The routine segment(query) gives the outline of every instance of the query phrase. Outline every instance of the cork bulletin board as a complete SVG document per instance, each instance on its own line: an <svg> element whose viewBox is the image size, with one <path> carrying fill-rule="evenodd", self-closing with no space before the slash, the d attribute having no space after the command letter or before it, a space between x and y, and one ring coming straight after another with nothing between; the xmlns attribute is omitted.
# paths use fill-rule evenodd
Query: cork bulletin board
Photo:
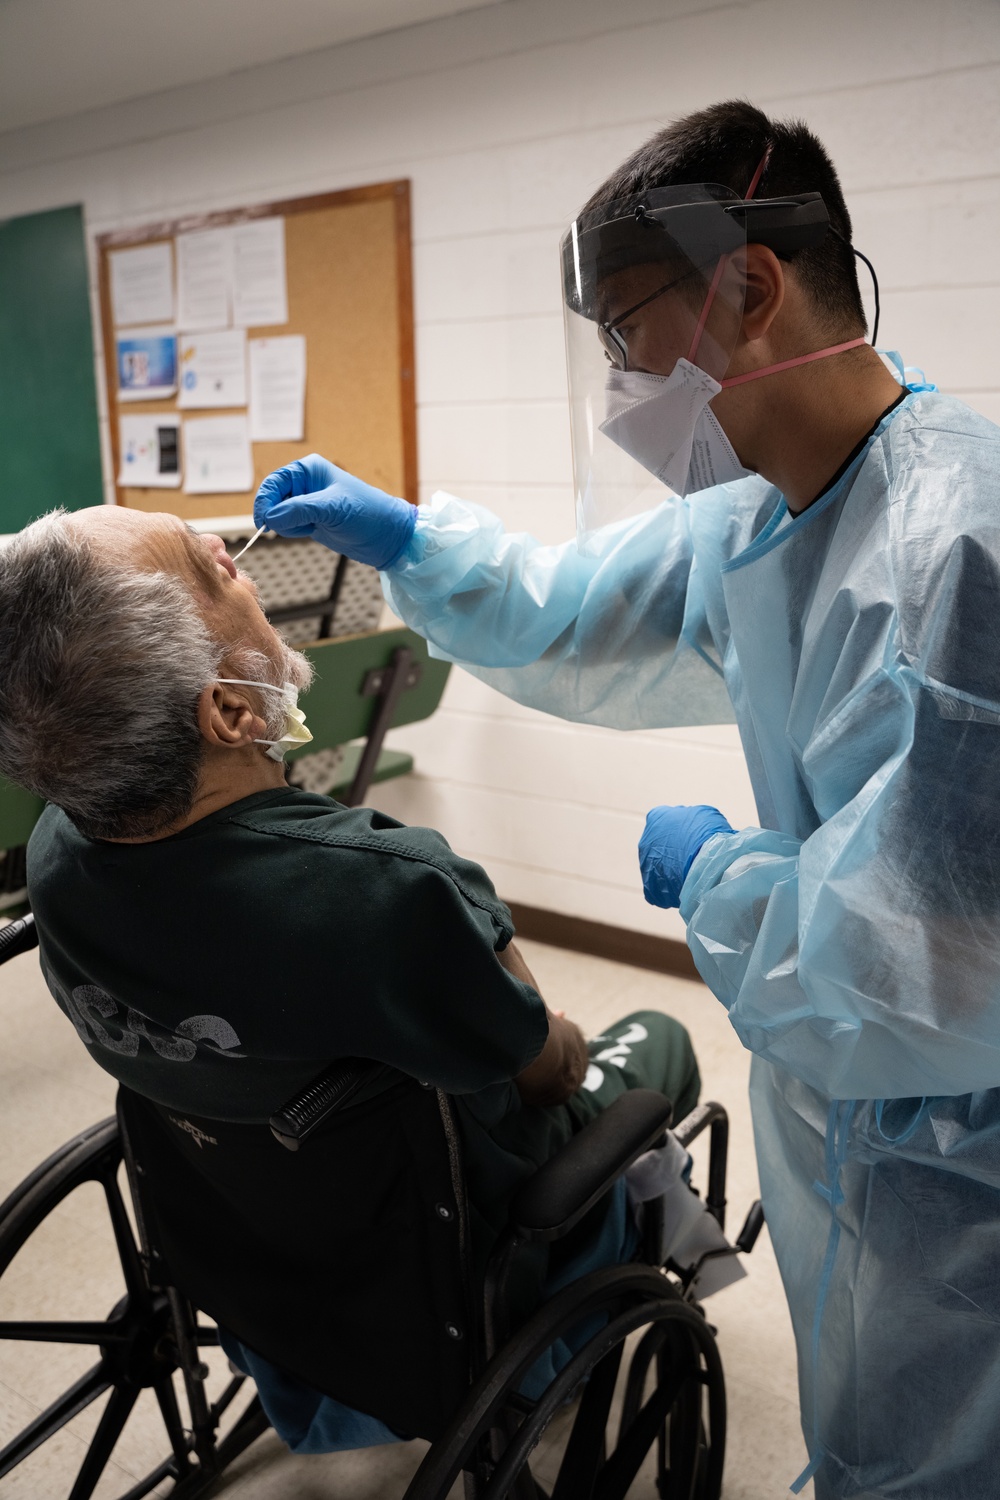
<svg viewBox="0 0 1000 1500"><path fill-rule="evenodd" d="M417 477L409 182L395 181L220 213L212 213L100 236L97 242L110 431L118 503L139 509L174 512L185 520L250 513L256 488L269 471L314 450L388 492L417 501ZM172 241L179 234L281 217L284 222L288 322L246 329L248 340L302 334L307 342L303 440L252 442L253 487L231 493L186 494L183 488L124 487L120 482L119 418L123 415L179 415L182 420L210 414L179 409L176 395L157 400L120 401L111 282L111 255L116 251ZM211 416L237 415L237 409L214 408Z"/></svg>

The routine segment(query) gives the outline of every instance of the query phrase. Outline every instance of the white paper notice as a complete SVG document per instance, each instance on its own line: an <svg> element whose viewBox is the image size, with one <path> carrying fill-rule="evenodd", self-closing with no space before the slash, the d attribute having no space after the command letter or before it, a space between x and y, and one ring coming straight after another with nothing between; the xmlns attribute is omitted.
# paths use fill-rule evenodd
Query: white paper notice
<svg viewBox="0 0 1000 1500"><path fill-rule="evenodd" d="M185 491L190 494L244 492L253 488L253 467L247 417L242 415L186 420L183 426L184 437Z"/></svg>
<svg viewBox="0 0 1000 1500"><path fill-rule="evenodd" d="M233 299L233 322L236 327L268 326L286 323L288 318L285 253L285 222L281 216L234 226L232 233Z"/></svg>
<svg viewBox="0 0 1000 1500"><path fill-rule="evenodd" d="M112 252L110 256L110 273L113 319L116 326L144 323L149 324L173 322L174 314L172 244L168 241L137 248Z"/></svg>
<svg viewBox="0 0 1000 1500"><path fill-rule="evenodd" d="M180 460L180 419L172 415L129 414L119 418L120 458L119 484L132 487L177 488L181 483Z"/></svg>
<svg viewBox="0 0 1000 1500"><path fill-rule="evenodd" d="M179 393L178 404L182 409L245 406L247 401L246 378L246 334L243 328L212 333L185 333L178 338L178 373Z"/></svg>
<svg viewBox="0 0 1000 1500"><path fill-rule="evenodd" d="M177 288L178 304L177 325L182 330L221 329L229 326L231 309L232 237L229 228L220 228L177 235Z"/></svg>
<svg viewBox="0 0 1000 1500"><path fill-rule="evenodd" d="M250 422L251 438L255 441L302 440L304 436L304 408L306 365L306 339L301 334L274 338L251 340L249 345L250 363Z"/></svg>

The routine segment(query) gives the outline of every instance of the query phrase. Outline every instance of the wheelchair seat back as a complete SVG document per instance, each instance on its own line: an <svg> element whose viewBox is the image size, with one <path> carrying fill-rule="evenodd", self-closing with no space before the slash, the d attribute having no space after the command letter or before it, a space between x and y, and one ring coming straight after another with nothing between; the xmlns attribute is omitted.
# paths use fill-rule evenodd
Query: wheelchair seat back
<svg viewBox="0 0 1000 1500"><path fill-rule="evenodd" d="M266 1124L238 1124L185 1115L121 1088L118 1107L154 1283L174 1285L244 1344L299 1380L381 1420L402 1436L438 1437L467 1388L476 1330L469 1287L465 1202L452 1133L442 1114L449 1104L432 1090L400 1076L384 1092L336 1113L301 1150L292 1153L279 1145Z"/></svg>

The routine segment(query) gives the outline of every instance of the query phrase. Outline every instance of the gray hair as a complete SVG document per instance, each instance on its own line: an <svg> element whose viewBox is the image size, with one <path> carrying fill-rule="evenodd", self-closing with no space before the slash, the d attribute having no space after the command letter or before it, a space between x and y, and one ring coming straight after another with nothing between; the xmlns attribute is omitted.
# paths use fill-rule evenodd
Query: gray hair
<svg viewBox="0 0 1000 1500"><path fill-rule="evenodd" d="M145 572L101 558L85 537L73 531L64 512L56 512L30 525L0 550L0 773L64 809L85 836L101 839L146 837L161 832L191 811L204 747L197 721L197 701L204 686L218 676L223 657L232 662L244 655L213 640L185 583L168 573ZM240 674L267 680L260 669Z"/></svg>

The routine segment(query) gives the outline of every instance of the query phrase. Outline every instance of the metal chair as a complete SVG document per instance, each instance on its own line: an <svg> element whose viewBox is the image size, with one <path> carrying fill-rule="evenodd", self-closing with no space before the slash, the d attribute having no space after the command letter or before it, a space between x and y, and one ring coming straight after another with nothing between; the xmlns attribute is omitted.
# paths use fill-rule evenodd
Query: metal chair
<svg viewBox="0 0 1000 1500"><path fill-rule="evenodd" d="M443 1500L460 1474L469 1500L622 1500L651 1452L659 1495L676 1500L719 1500L725 1451L725 1389L714 1335L692 1295L697 1266L681 1275L655 1258L661 1230L653 1204L638 1259L586 1274L530 1309L523 1295L543 1250L578 1236L634 1159L664 1138L672 1106L653 1090L626 1092L523 1184L484 1267L474 1253L455 1104L444 1093L364 1061L336 1063L265 1125L240 1125L177 1114L121 1088L116 1117L95 1125L54 1153L0 1205L0 1276L52 1212L82 1183L100 1184L110 1218L127 1293L103 1320L0 1322L0 1339L91 1345L95 1365L0 1451L0 1480L101 1395L108 1398L69 1500L90 1498L143 1389L156 1393L168 1451L119 1500L138 1500L169 1479L174 1500L207 1495L228 1465L269 1426L257 1397L232 1421L243 1376L210 1401L200 1350L220 1337L196 1309L294 1377L431 1444L405 1500ZM711 1126L708 1206L721 1222L725 1211L726 1111L713 1103L699 1107L674 1132L684 1145ZM31 916L0 930L0 963L37 945ZM547 1460L555 1472L545 1487L528 1463L553 1421L569 1433ZM560 1340L573 1352L557 1374L526 1395L526 1377ZM756 1205L732 1252L751 1249L762 1219ZM627 1367L619 1418L610 1417L622 1367ZM183 1418L172 1377L182 1378L188 1414Z"/></svg>

